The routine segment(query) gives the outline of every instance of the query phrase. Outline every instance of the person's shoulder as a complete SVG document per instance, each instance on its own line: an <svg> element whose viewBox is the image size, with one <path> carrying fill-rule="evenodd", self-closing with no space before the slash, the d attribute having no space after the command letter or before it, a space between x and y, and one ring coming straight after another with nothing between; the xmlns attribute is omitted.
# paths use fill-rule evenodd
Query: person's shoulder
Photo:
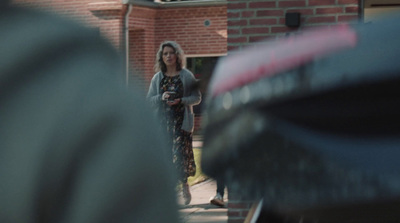
<svg viewBox="0 0 400 223"><path fill-rule="evenodd" d="M155 84L159 82L160 80L161 82L162 76L163 76L161 71L159 71L155 73L151 79L151 84Z"/></svg>
<svg viewBox="0 0 400 223"><path fill-rule="evenodd" d="M100 34L98 30L94 28L90 28L82 23L72 18L51 12L39 9L34 9L16 6L11 6L6 8L4 13L8 21L6 25L16 27L8 31L7 30L7 35L13 37L8 44L15 44L17 49L18 47L20 37L28 34L30 38L27 38L24 43L24 48L30 48L30 45L35 46L41 50L45 49L48 47L54 49L55 44L59 46L63 44L76 45L83 44L87 46L96 45L97 48L101 45L110 48L111 46ZM31 32L33 26L36 32ZM3 26L0 29L7 28Z"/></svg>
<svg viewBox="0 0 400 223"><path fill-rule="evenodd" d="M162 77L162 71L160 71L156 72L153 76L153 80L154 78L158 78Z"/></svg>
<svg viewBox="0 0 400 223"><path fill-rule="evenodd" d="M192 73L191 74L193 73L188 69L186 68L182 68L182 72L188 73Z"/></svg>
<svg viewBox="0 0 400 223"><path fill-rule="evenodd" d="M55 31L59 31L67 29L73 29L90 30L86 26L71 17L64 16L50 11L40 9L36 9L17 6L10 6L5 9L5 11L8 17L13 19L12 24L19 24L28 26L29 25L36 24L35 28L42 28L42 27L50 29L55 29Z"/></svg>
<svg viewBox="0 0 400 223"><path fill-rule="evenodd" d="M0 13L3 19L0 19L0 49L2 49L3 54L0 52L1 57L6 51L7 53L7 60L0 61L0 71L10 69L10 75L17 70L13 64L28 64L32 65L30 68L31 72L49 67L61 66L60 64L53 61L62 61L62 63L73 63L80 64L81 68L90 62L100 64L98 61L108 61L101 65L117 67L120 59L118 54L109 41L103 38L97 30L88 27L73 19L43 10L26 8L18 6L9 6ZM52 61L45 63L36 63L33 61ZM104 74L104 76L111 76L111 74ZM20 46L23 41L24 47ZM61 72L61 67L59 67L59 72ZM100 76L96 74L97 79Z"/></svg>
<svg viewBox="0 0 400 223"><path fill-rule="evenodd" d="M181 73L187 76L190 75L190 76L194 76L192 72L186 68L182 68Z"/></svg>

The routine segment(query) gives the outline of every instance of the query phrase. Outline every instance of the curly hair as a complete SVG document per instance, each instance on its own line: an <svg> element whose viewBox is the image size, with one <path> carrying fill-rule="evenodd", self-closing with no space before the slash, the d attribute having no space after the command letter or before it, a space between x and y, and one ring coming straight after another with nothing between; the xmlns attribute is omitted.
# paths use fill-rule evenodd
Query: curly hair
<svg viewBox="0 0 400 223"><path fill-rule="evenodd" d="M183 51L179 44L174 41L165 41L161 43L158 51L156 55L156 59L154 68L155 72L161 71L165 73L167 70L166 64L164 62L162 57L163 51L163 49L167 46L173 48L177 57L176 66L176 70L179 71L184 67L185 63L185 56Z"/></svg>

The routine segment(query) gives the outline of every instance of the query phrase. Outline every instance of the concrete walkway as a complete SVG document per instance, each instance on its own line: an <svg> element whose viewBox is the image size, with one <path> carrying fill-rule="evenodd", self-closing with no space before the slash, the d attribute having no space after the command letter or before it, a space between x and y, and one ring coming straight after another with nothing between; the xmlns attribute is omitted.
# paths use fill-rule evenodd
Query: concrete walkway
<svg viewBox="0 0 400 223"><path fill-rule="evenodd" d="M179 210L182 222L185 223L227 223L228 219L227 214L227 208L225 207L222 208L209 203L210 197L215 196L216 190L216 182L212 178L201 183L192 186L190 189L192 196L192 202L188 205L180 205L180 210ZM182 203L181 193L178 198L178 202ZM227 192L225 191L224 201L226 202Z"/></svg>

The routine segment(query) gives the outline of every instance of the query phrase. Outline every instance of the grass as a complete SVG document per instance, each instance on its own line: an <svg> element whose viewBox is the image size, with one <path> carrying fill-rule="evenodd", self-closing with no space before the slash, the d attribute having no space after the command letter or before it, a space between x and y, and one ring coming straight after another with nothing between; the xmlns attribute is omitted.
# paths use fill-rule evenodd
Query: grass
<svg viewBox="0 0 400 223"><path fill-rule="evenodd" d="M193 148L194 155L196 166L196 172L195 176L191 177L188 178L188 184L191 186L204 181L208 179L209 177L205 175L202 171L201 166L201 149L199 148Z"/></svg>

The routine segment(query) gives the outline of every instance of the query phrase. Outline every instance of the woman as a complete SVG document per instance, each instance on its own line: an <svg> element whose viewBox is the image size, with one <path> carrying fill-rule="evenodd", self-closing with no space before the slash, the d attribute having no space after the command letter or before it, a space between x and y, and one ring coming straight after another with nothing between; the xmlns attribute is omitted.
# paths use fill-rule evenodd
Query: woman
<svg viewBox="0 0 400 223"><path fill-rule="evenodd" d="M185 60L183 51L179 45L173 41L164 41L160 46L156 56L155 72L157 72L152 78L148 93L147 98L156 109L161 118L164 127L166 127L167 132L170 137L172 146L172 159L177 171L179 179L182 183L183 194L184 200L186 205L190 203L191 197L187 180L188 176L194 176L196 171L196 166L194 160L192 145L192 135L194 127L194 121L193 106L199 104L201 100L201 92L192 88L196 82L194 75L188 70L184 68L184 64Z"/></svg>

